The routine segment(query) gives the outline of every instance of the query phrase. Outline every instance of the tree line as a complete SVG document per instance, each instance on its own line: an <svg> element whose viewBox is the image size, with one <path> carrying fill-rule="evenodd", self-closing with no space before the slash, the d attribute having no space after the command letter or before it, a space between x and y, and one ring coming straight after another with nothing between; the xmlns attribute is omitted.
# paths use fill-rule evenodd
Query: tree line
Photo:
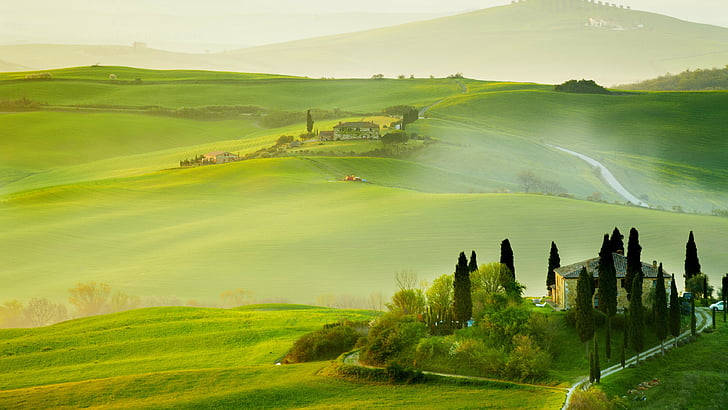
<svg viewBox="0 0 728 410"><path fill-rule="evenodd" d="M670 91L694 91L723 90L728 89L728 66L721 68L687 70L675 75L668 73L653 79L631 84L620 85L618 88L628 90Z"/></svg>

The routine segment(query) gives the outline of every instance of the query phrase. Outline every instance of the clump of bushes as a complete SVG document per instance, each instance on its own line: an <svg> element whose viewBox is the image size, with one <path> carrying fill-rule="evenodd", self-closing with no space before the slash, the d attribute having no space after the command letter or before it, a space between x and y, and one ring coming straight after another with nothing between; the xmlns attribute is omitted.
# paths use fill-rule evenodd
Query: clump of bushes
<svg viewBox="0 0 728 410"><path fill-rule="evenodd" d="M611 94L611 92L605 88L599 85L593 80L570 80L563 83L554 87L554 90L560 92L576 93L599 94Z"/></svg>
<svg viewBox="0 0 728 410"><path fill-rule="evenodd" d="M363 341L360 360L365 363L372 365L386 365L395 360L408 363L413 363L415 355L415 351L419 341L427 335L425 324L419 321L416 316L388 313L381 317L371 329L367 338Z"/></svg>
<svg viewBox="0 0 728 410"><path fill-rule="evenodd" d="M348 321L326 325L321 329L304 335L296 341L283 360L284 363L298 363L315 361L330 360L334 359L341 354L354 348L362 333L357 323Z"/></svg>

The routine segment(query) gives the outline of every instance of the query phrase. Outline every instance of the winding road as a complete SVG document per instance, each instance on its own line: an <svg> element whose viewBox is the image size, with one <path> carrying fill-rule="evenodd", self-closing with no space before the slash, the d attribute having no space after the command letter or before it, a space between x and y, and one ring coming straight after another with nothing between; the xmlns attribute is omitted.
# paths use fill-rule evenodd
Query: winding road
<svg viewBox="0 0 728 410"><path fill-rule="evenodd" d="M549 144L545 144L548 146L577 157L596 167L600 170L601 175L610 186L625 199L633 204L643 207L650 208L650 205L639 199L629 192L616 178L603 164L592 158L582 154L557 146Z"/></svg>

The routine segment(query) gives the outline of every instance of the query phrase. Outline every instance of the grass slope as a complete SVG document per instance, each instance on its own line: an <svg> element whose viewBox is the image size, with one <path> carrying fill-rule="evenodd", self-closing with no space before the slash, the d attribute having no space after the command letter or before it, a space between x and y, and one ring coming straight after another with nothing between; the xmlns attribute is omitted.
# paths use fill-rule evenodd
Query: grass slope
<svg viewBox="0 0 728 410"><path fill-rule="evenodd" d="M557 241L564 264L595 256L603 234L618 225L624 232L633 225L640 229L644 260L663 260L668 271L679 273L687 232L693 230L698 239L703 269L712 274L727 262L721 246L721 234L728 226L728 219L677 214L534 195L430 194L401 188L441 189L448 179L427 178L422 169L400 160L323 158L318 157L257 160L196 169L167 171L138 177L60 186L6 196L0 204L0 241L5 244L0 260L0 276L9 284L0 291L0 300L38 296L66 297L65 291L77 281L96 280L138 296L177 296L183 299L215 301L221 291L242 287L254 291L258 298L280 297L297 302L312 302L318 294L352 294L365 297L372 292L390 293L394 271L411 268L428 280L451 271L458 252L475 248L481 262L497 260L500 240L509 237L516 255L517 275L533 295L541 292L545 278L544 267L550 241ZM353 173L367 178L372 184L336 182L332 179Z"/></svg>
<svg viewBox="0 0 728 410"><path fill-rule="evenodd" d="M554 408L564 401L563 393L546 389L503 389L476 385L436 384L401 386L358 383L315 375L326 363L274 366L274 361L282 356L297 337L322 325L346 318L360 320L376 317L375 312L334 310L307 306L281 306L259 305L230 310L186 308L154 308L77 320L37 329L0 330L0 365L5 370L0 376L0 407L20 407L191 408L344 408L357 407L453 408L487 402L498 408Z"/></svg>

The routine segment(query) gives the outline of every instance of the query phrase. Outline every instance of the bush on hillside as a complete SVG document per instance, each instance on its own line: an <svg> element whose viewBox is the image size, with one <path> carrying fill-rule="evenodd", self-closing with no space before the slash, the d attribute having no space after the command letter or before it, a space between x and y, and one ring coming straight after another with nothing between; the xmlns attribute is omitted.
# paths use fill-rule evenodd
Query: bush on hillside
<svg viewBox="0 0 728 410"><path fill-rule="evenodd" d="M415 350L420 340L427 336L425 324L417 320L415 315L401 315L389 313L381 317L371 329L367 338L363 341L360 360L365 363L373 365L384 365L394 360L410 363L414 361Z"/></svg>
<svg viewBox="0 0 728 410"><path fill-rule="evenodd" d="M599 94L610 94L612 93L592 80L585 80L583 79L578 81L576 80L570 80L563 83L554 87L554 90L560 92L576 93Z"/></svg>
<svg viewBox="0 0 728 410"><path fill-rule="evenodd" d="M357 330L352 327L345 324L338 323L330 325L327 325L322 329L306 334L297 340L284 359L284 363L298 363L316 361L329 360L334 359L341 354L352 349L356 344L361 335Z"/></svg>

